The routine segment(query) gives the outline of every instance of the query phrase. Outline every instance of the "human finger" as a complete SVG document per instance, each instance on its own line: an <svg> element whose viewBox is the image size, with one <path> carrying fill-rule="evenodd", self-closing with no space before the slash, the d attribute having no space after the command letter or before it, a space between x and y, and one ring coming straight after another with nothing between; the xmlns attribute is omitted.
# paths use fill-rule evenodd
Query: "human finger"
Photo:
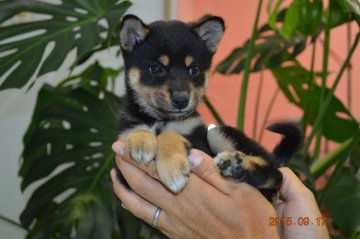
<svg viewBox="0 0 360 239"><path fill-rule="evenodd" d="M117 180L116 173L113 168L110 173L113 184L113 189L116 195L121 201L122 205L125 209L129 211L135 216L141 219L147 223L152 225L155 215L157 211L158 207L154 205L142 198L134 192L127 188ZM165 212L161 210L155 227L166 233L166 228L168 227L167 222L167 216Z"/></svg>
<svg viewBox="0 0 360 239"><path fill-rule="evenodd" d="M231 194L238 185L234 182L229 180L220 175L219 169L216 166L212 157L201 151L196 149L192 149L188 158L192 172L209 184L216 188L218 190L222 192L227 195Z"/></svg>
<svg viewBox="0 0 360 239"><path fill-rule="evenodd" d="M131 159L130 155L128 151L125 146L124 142L119 140L112 144L112 148L114 152L118 155L117 158L116 160L120 160L118 157L119 156L121 156L121 158L141 169L141 170L145 172L152 177L158 180L159 180L159 176L156 169L155 163L154 161L150 162L151 163L147 165L140 163L140 164L135 161L136 160Z"/></svg>
<svg viewBox="0 0 360 239"><path fill-rule="evenodd" d="M116 164L120 171L132 190L137 194L143 198L144 198L153 204L167 210L168 209L173 210L173 207L169 203L173 197L172 193L167 190L160 182L152 178L136 166L135 166L119 157L116 160Z"/></svg>

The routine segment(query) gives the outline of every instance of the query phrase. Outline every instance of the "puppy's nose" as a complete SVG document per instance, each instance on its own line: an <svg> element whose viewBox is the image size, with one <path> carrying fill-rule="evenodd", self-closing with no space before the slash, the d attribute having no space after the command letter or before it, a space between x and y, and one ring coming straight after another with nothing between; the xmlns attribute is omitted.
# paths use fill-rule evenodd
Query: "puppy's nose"
<svg viewBox="0 0 360 239"><path fill-rule="evenodd" d="M173 106L180 110L184 108L188 105L189 101L189 96L188 92L174 92L172 95L172 102Z"/></svg>

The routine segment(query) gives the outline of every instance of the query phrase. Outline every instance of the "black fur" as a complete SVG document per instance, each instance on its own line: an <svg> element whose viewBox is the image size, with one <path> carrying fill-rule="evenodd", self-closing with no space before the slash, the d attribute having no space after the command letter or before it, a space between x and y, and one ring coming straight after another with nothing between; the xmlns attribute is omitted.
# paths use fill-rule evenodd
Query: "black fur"
<svg viewBox="0 0 360 239"><path fill-rule="evenodd" d="M284 135L284 139L276 146L272 153L276 159L275 164L277 167L281 167L287 164L296 150L298 149L302 142L302 138L298 128L295 125L286 123L276 123L278 124L273 124L267 127L267 129L273 132L278 133Z"/></svg>

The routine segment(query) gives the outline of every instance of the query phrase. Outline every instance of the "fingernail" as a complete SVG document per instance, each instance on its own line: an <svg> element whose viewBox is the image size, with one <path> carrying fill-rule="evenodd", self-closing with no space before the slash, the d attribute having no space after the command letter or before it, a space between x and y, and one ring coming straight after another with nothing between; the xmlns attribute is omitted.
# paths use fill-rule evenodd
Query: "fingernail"
<svg viewBox="0 0 360 239"><path fill-rule="evenodd" d="M114 168L110 171L110 175L113 182L114 181L116 176L116 172Z"/></svg>
<svg viewBox="0 0 360 239"><path fill-rule="evenodd" d="M128 210L123 203L121 203L121 207L127 210Z"/></svg>
<svg viewBox="0 0 360 239"><path fill-rule="evenodd" d="M202 154L199 151L195 150L191 150L190 155L189 154L188 158L190 165L191 169L193 169L197 167L202 162L203 158Z"/></svg>
<svg viewBox="0 0 360 239"><path fill-rule="evenodd" d="M118 154L122 156L124 155L124 145L120 142L115 142L112 146L113 151Z"/></svg>

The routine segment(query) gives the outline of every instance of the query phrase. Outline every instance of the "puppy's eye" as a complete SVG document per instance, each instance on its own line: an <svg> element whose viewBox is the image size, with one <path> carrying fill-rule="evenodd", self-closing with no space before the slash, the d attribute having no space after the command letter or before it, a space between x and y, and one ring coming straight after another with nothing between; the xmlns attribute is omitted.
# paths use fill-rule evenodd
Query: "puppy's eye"
<svg viewBox="0 0 360 239"><path fill-rule="evenodd" d="M192 65L188 70L188 74L193 77L198 76L200 73L200 69L198 65Z"/></svg>
<svg viewBox="0 0 360 239"><path fill-rule="evenodd" d="M164 71L163 67L159 64L154 64L150 66L149 70L151 74L155 75L159 75L163 73Z"/></svg>

